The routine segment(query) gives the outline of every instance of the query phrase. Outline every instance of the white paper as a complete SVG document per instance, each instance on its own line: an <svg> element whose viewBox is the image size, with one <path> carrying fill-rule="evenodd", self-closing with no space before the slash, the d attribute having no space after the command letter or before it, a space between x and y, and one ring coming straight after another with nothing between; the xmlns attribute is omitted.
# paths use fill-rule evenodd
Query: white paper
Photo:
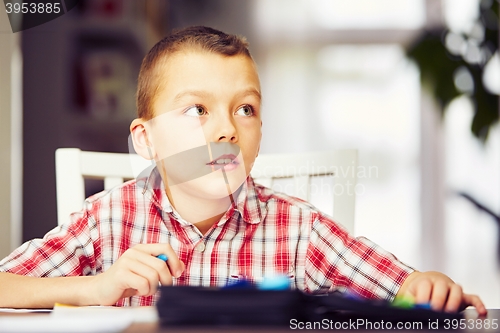
<svg viewBox="0 0 500 333"><path fill-rule="evenodd" d="M48 333L74 333L111 332L119 332L125 330L133 321L126 314L122 316L113 316L106 318L103 316L92 317L82 316L59 317L51 315L39 315L27 317L28 316L4 316L0 317L0 332L11 333L29 333L33 332Z"/></svg>
<svg viewBox="0 0 500 333"><path fill-rule="evenodd" d="M118 315L122 316L123 315L128 316L134 322L156 322L158 319L157 309L153 306L131 307L96 306L77 307L55 306L51 316L64 317L75 316L79 317L86 316L103 316L107 318Z"/></svg>
<svg viewBox="0 0 500 333"><path fill-rule="evenodd" d="M157 312L155 307L102 307L98 306L82 307L76 307L56 306L51 313L46 315L40 314L35 314L28 316L13 315L13 316L4 315L0 316L0 332L11 333L26 333L33 332L52 333L109 332L121 332L134 322L156 322L158 318ZM27 309L20 310L12 309L4 312L34 312Z"/></svg>
<svg viewBox="0 0 500 333"><path fill-rule="evenodd" d="M52 309L24 309L6 308L0 308L0 313L48 313L52 312Z"/></svg>

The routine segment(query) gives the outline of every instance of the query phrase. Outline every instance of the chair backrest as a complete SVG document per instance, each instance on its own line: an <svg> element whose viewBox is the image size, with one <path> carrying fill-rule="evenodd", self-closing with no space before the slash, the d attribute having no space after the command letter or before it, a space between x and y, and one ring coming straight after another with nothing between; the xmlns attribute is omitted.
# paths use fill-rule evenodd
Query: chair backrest
<svg viewBox="0 0 500 333"><path fill-rule="evenodd" d="M135 154L93 152L85 151L75 148L60 148L56 150L56 181L57 203L57 217L59 225L68 220L71 213L81 211L85 197L85 188L84 179L99 179L104 180L104 189L109 189L124 182L126 180L135 178L140 172L151 165L151 161L146 160Z"/></svg>
<svg viewBox="0 0 500 333"><path fill-rule="evenodd" d="M330 152L307 153L301 154L260 154L256 160L251 173L256 182L272 188L274 179L293 178L295 183L293 195L305 200L310 201L311 178L318 176L332 176L334 180L334 185L331 190L333 194L333 218L344 226L352 233L354 229L354 211L355 199L354 188L356 184L357 150L338 150ZM82 151L76 148L61 148L56 150L56 168L57 212L58 224L62 224L69 219L70 214L81 210L85 195L84 178L99 179L104 180L104 189L109 189L137 176L143 170L151 165L151 161L146 160L136 154L94 152Z"/></svg>
<svg viewBox="0 0 500 333"><path fill-rule="evenodd" d="M316 152L296 154L267 154L259 155L252 169L251 174L256 183L272 188L274 180L279 179L293 179L294 184L293 189L289 194L307 201L311 201L311 182L313 177L320 177L329 176L333 177L333 184L329 188L333 197L333 219L343 225L352 235L354 231L355 189L357 178L357 169L358 159L357 150L353 149L346 149L323 152Z"/></svg>

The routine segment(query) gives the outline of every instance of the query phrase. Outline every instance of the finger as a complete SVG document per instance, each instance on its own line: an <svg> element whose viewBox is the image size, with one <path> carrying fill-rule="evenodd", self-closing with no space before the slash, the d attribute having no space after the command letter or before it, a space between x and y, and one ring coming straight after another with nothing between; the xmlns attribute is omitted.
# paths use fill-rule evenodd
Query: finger
<svg viewBox="0 0 500 333"><path fill-rule="evenodd" d="M415 301L418 304L425 304L429 302L431 297L432 288L432 284L430 280L428 279L421 279L419 280L414 282L414 288L413 286L414 291Z"/></svg>
<svg viewBox="0 0 500 333"><path fill-rule="evenodd" d="M150 282L145 278L130 271L127 271L123 273L122 278L126 281L127 287L127 289L133 289L137 291L134 295L144 296L149 295L150 291Z"/></svg>
<svg viewBox="0 0 500 333"><path fill-rule="evenodd" d="M168 262L166 262L160 259L154 258L152 259L158 259L155 261L159 261L157 270L159 275L160 283L163 285L172 285L172 281L173 281L172 277L172 273L167 263Z"/></svg>
<svg viewBox="0 0 500 333"><path fill-rule="evenodd" d="M153 256L157 256L164 253L168 257L167 264L173 277L178 277L184 272L184 267L178 257L169 244L140 244L133 247L138 250L149 254Z"/></svg>
<svg viewBox="0 0 500 333"><path fill-rule="evenodd" d="M157 271L149 265L143 263L139 260L132 259L128 259L126 263L125 263L128 270L136 275L141 277L147 280L148 284L148 289L145 294L141 289L141 296L154 294L156 292L159 280L159 276Z"/></svg>
<svg viewBox="0 0 500 333"><path fill-rule="evenodd" d="M172 275L170 270L166 262L162 260L141 251L136 251L138 252L134 254L134 258L144 264L149 266L154 269L157 273L157 277L162 285L172 285Z"/></svg>
<svg viewBox="0 0 500 333"><path fill-rule="evenodd" d="M456 312L458 311L461 304L462 303L463 291L461 286L457 284L452 284L449 290L448 299L445 306L444 310L447 312Z"/></svg>
<svg viewBox="0 0 500 333"><path fill-rule="evenodd" d="M444 305L445 304L448 297L450 287L449 286L447 282L442 280L436 280L432 288L431 305L432 309L436 311L440 311L443 309Z"/></svg>
<svg viewBox="0 0 500 333"><path fill-rule="evenodd" d="M172 277L172 273L166 262L162 260L155 257L150 257L156 260L155 268L156 267L161 285L172 285L172 281L173 281Z"/></svg>
<svg viewBox="0 0 500 333"><path fill-rule="evenodd" d="M470 305L475 307L477 312L480 316L484 316L487 315L487 310L484 304L480 298L477 295L463 294L463 304L462 302L463 308L464 308Z"/></svg>
<svg viewBox="0 0 500 333"><path fill-rule="evenodd" d="M181 276L184 270L184 266L182 262L179 259L177 255L170 246L171 245L165 244L167 247L164 252L168 257L167 264L173 276L177 278Z"/></svg>
<svg viewBox="0 0 500 333"><path fill-rule="evenodd" d="M126 289L123 293L121 297L122 298L126 298L134 296L137 294L137 290L136 289L128 288L130 289Z"/></svg>

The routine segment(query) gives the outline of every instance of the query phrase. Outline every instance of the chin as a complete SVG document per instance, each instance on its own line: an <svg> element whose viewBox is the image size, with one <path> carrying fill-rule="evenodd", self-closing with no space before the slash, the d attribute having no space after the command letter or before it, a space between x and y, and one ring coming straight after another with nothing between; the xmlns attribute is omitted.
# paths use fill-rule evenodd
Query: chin
<svg viewBox="0 0 500 333"><path fill-rule="evenodd" d="M229 195L234 193L246 180L246 174L238 170L226 173L227 178L229 185L229 190L225 180L222 171L216 171L207 175L185 183L178 185L180 188L194 196L202 197L208 199L212 199L216 200L225 198L229 198Z"/></svg>

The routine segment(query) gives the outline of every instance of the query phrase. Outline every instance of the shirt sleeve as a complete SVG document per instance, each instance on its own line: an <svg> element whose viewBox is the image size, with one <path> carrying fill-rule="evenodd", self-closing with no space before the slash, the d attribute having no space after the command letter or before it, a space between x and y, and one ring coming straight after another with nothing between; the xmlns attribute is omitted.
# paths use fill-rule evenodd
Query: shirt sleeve
<svg viewBox="0 0 500 333"><path fill-rule="evenodd" d="M16 274L37 277L49 277L72 276L95 275L99 269L97 260L99 249L97 225L89 210L85 209L80 212L71 214L71 220L66 223L51 230L41 239L35 239L28 241L23 244L9 255L0 261L0 272L8 272Z"/></svg>
<svg viewBox="0 0 500 333"><path fill-rule="evenodd" d="M396 257L365 237L353 237L341 226L329 218L319 214L312 226L310 242L308 247L306 261L306 289L317 292L348 291L369 298L377 298L392 301L405 280L414 269L398 260Z"/></svg>

